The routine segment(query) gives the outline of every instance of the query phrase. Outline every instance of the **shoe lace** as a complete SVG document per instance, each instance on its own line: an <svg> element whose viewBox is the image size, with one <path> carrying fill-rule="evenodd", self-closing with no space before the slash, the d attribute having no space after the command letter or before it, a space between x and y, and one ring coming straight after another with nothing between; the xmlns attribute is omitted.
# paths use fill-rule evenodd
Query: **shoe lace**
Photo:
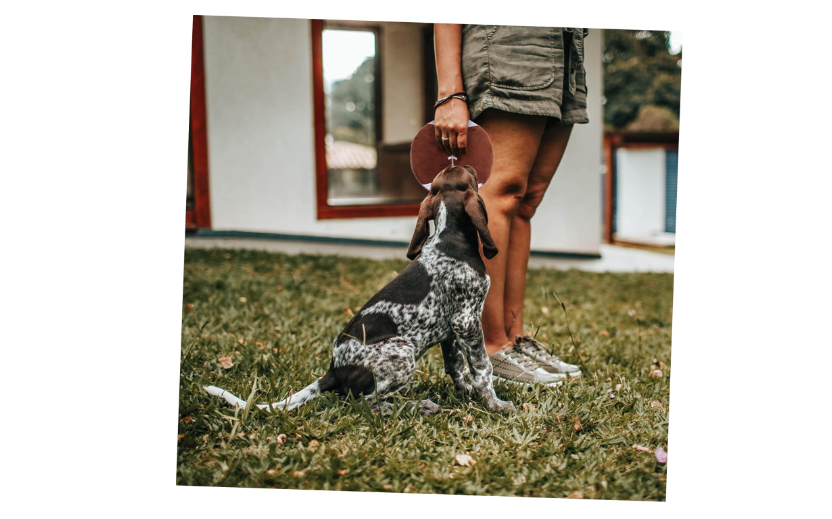
<svg viewBox="0 0 832 519"><path fill-rule="evenodd" d="M529 370L533 370L540 365L531 357L524 352L517 346L513 346L512 348L507 351L507 356L513 360L519 365L525 369Z"/></svg>
<svg viewBox="0 0 832 519"><path fill-rule="evenodd" d="M558 360L558 357L552 355L539 343L538 343L532 339L528 339L524 337L522 342L517 345L522 348L523 348L525 353L534 361L538 358L545 362L552 362ZM529 356L529 351L533 353Z"/></svg>

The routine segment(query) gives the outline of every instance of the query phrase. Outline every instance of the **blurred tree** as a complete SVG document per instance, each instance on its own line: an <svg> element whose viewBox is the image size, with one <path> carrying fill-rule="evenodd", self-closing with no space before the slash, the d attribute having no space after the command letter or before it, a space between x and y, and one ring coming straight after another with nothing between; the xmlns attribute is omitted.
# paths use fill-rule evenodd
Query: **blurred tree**
<svg viewBox="0 0 832 519"><path fill-rule="evenodd" d="M681 69L682 53L674 55L669 53L669 33L657 31L605 30L605 46L603 58L604 70L604 123L612 129L624 129L636 131L665 131L677 129L680 105Z"/></svg>
<svg viewBox="0 0 832 519"><path fill-rule="evenodd" d="M329 131L336 140L371 146L375 146L376 142L375 115L375 57L368 57L349 78L333 82L329 97Z"/></svg>

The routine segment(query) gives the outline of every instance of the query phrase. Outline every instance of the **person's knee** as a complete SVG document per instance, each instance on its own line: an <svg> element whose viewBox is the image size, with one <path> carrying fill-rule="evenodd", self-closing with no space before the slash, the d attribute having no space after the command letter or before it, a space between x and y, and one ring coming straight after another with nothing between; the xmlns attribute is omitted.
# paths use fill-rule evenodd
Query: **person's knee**
<svg viewBox="0 0 832 519"><path fill-rule="evenodd" d="M534 215L537 209L542 201L545 188L538 188L530 187L525 193L523 197L519 202L516 212L516 216L525 220L530 220Z"/></svg>
<svg viewBox="0 0 832 519"><path fill-rule="evenodd" d="M519 179L501 182L497 185L491 186L487 193L483 193L483 197L486 201L488 211L499 212L509 216L513 216L524 198L526 194L527 185L525 180Z"/></svg>

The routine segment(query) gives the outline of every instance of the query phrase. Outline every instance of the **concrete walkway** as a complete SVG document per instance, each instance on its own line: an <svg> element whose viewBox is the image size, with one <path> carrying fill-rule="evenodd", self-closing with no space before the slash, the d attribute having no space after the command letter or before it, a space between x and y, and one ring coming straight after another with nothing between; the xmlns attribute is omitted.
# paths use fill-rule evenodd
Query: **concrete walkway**
<svg viewBox="0 0 832 519"><path fill-rule="evenodd" d="M300 241L240 238L186 237L185 243L187 247L200 248L223 248L261 250L294 254L334 254L375 259L405 259L405 247L376 246L343 244L319 243ZM599 272L674 272L674 256L648 251L602 244L600 249L601 259L591 259L560 258L531 256L529 264L530 268L550 268L564 270L574 268L580 270Z"/></svg>

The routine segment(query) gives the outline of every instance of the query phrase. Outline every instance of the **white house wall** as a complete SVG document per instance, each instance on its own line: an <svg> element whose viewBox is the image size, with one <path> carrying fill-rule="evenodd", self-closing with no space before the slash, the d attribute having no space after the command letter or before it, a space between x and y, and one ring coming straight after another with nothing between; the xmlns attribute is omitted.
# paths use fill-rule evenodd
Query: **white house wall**
<svg viewBox="0 0 832 519"><path fill-rule="evenodd" d="M204 17L204 51L212 229L383 240L410 241L416 217L327 220L317 220L315 179L310 24L309 20L223 17ZM599 174L602 132L600 103L602 31L591 31L586 48L590 98L590 125L577 125L560 169L533 222L532 247L536 250L598 253L600 243L601 195ZM420 125L422 110L422 39L418 28L398 27L382 31L382 79L385 83L384 137L387 142L409 141Z"/></svg>
<svg viewBox="0 0 832 519"><path fill-rule="evenodd" d="M616 236L621 239L646 239L663 233L665 225L665 165L666 157L664 149L618 149L616 153L616 183L617 187L616 210Z"/></svg>

